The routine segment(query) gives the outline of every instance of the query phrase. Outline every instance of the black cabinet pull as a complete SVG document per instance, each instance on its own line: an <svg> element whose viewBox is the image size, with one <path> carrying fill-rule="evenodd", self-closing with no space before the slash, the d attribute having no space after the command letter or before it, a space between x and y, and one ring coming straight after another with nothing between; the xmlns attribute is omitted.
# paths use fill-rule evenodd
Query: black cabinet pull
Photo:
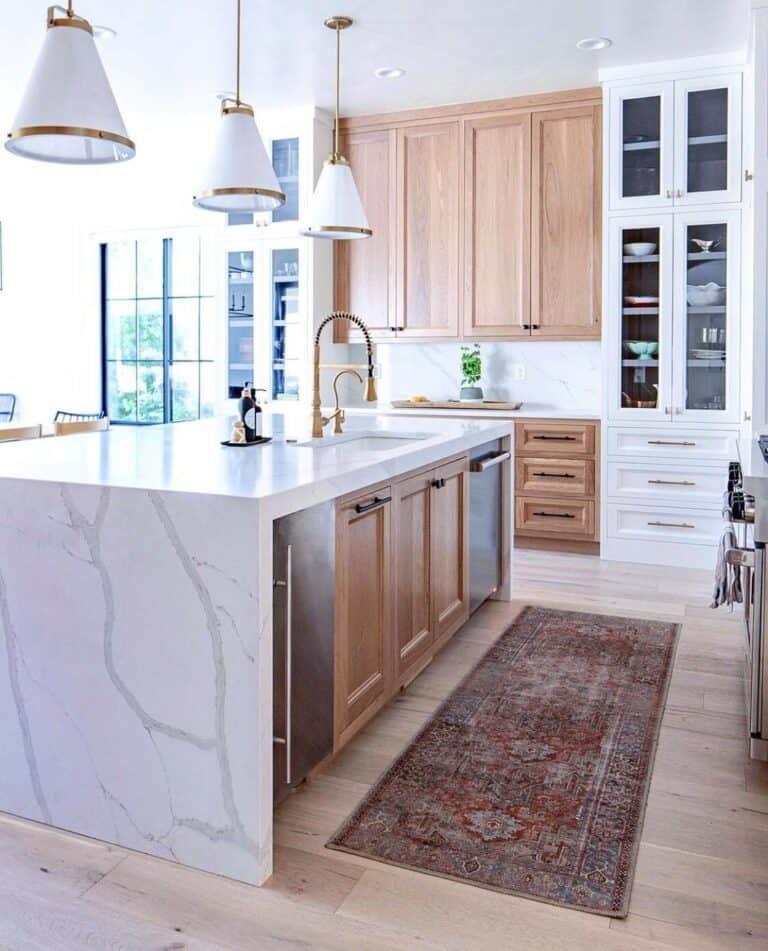
<svg viewBox="0 0 768 951"><path fill-rule="evenodd" d="M530 327L531 330L537 330L539 329L539 325L537 324L531 324Z"/></svg>
<svg viewBox="0 0 768 951"><path fill-rule="evenodd" d="M577 517L575 515L568 513L554 513L548 512L541 511L537 512L534 512L533 515L539 517L548 517L570 519L574 519Z"/></svg>
<svg viewBox="0 0 768 951"><path fill-rule="evenodd" d="M432 480L431 484L433 488L439 489L445 487L446 483L444 478Z"/></svg>
<svg viewBox="0 0 768 951"><path fill-rule="evenodd" d="M358 503L355 507L356 514L363 514L391 502L392 498L391 497L381 497L375 496L373 500L369 503L363 504Z"/></svg>
<svg viewBox="0 0 768 951"><path fill-rule="evenodd" d="M574 479L577 477L573 474L569 473L545 472L534 472L533 475L535 477L556 478L569 479Z"/></svg>
<svg viewBox="0 0 768 951"><path fill-rule="evenodd" d="M576 437L572 436L564 435L560 436L554 435L535 435L532 437L534 440L547 441L576 441Z"/></svg>

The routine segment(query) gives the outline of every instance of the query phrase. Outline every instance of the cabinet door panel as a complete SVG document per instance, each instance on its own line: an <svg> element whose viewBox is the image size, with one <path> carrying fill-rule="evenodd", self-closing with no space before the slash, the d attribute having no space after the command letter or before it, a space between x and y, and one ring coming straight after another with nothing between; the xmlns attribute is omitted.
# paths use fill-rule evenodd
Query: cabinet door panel
<svg viewBox="0 0 768 951"><path fill-rule="evenodd" d="M394 570L395 582L393 610L397 656L396 661L398 675L402 675L426 653L432 645L430 557L430 516L431 474L423 474L398 484L395 491L394 508Z"/></svg>
<svg viewBox="0 0 768 951"><path fill-rule="evenodd" d="M532 336L598 338L600 314L601 150L600 107L587 106L533 114L532 130L533 150L532 181L532 253L533 270L531 308Z"/></svg>
<svg viewBox="0 0 768 951"><path fill-rule="evenodd" d="M707 204L717 202L737 202L741 200L741 76L737 74L700 79L678 80L675 85L675 205Z"/></svg>
<svg viewBox="0 0 768 951"><path fill-rule="evenodd" d="M349 731L387 691L391 685L390 616L391 572L391 505L387 502L367 511L359 512L357 508L367 506L377 498L391 497L391 486L378 487L376 492L343 504L337 515L337 552L335 697L336 745L341 737L348 738Z"/></svg>
<svg viewBox="0 0 768 951"><path fill-rule="evenodd" d="M366 239L334 242L334 308L360 315L371 331L378 335L389 337L395 322L394 277L395 257L394 246L395 182L395 157L396 136L394 130L352 133L342 139L342 152L348 158L373 235ZM334 339L338 342L363 338L345 323L337 322L334 329Z"/></svg>
<svg viewBox="0 0 768 951"><path fill-rule="evenodd" d="M609 182L610 206L612 210L623 210L669 206L673 204L674 86L672 81L615 88L610 91L610 123L611 133L609 163Z"/></svg>
<svg viewBox="0 0 768 951"><path fill-rule="evenodd" d="M466 457L433 470L432 476L440 487L434 486L431 495L431 574L434 635L436 641L449 637L469 616L469 580L468 531L469 496L469 465Z"/></svg>
<svg viewBox="0 0 768 951"><path fill-rule="evenodd" d="M465 189L465 257L463 334L469 337L500 337L529 336L530 312L530 258L531 114L502 115L466 121L464 125Z"/></svg>
<svg viewBox="0 0 768 951"><path fill-rule="evenodd" d="M398 207L397 274L398 284L397 323L399 336L434 337L454 337L458 336L459 281L459 126L456 122L400 128L397 133L397 189Z"/></svg>

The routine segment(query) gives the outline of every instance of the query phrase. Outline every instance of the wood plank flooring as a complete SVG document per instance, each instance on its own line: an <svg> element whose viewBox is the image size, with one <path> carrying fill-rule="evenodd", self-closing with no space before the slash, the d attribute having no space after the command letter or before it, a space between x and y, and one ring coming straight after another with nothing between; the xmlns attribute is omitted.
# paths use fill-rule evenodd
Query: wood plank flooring
<svg viewBox="0 0 768 951"><path fill-rule="evenodd" d="M710 575L692 570L609 564L587 556L516 550L513 567L514 604L486 604L411 687L388 705L325 773L291 797L276 815L276 873L266 887L258 889L0 815L0 947L6 951L70 951L74 949L298 951L391 951L397 949L460 951L663 951L744 951L768 948L768 765L750 763L746 756L739 614L708 610ZM526 603L630 616L654 617L683 624L656 761L628 919L612 920L474 888L323 849L325 841L444 698Z"/></svg>

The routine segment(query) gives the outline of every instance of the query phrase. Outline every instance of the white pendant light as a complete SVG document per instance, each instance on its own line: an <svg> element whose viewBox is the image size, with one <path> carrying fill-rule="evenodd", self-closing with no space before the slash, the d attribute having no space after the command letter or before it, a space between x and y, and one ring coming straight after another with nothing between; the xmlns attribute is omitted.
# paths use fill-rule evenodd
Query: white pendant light
<svg viewBox="0 0 768 951"><path fill-rule="evenodd" d="M48 11L46 35L5 147L14 154L42 161L69 164L102 164L127 160L135 156L135 145L128 135L94 41L92 25L75 13L71 1L66 7L52 6Z"/></svg>
<svg viewBox="0 0 768 951"><path fill-rule="evenodd" d="M241 2L237 0L237 80L235 98L222 98L220 128L207 173L205 187L194 199L194 204L201 209L230 213L250 213L269 212L285 203L286 195L282 192L255 122L253 107L240 100L240 88Z"/></svg>
<svg viewBox="0 0 768 951"><path fill-rule="evenodd" d="M370 237L372 233L347 159L340 153L339 146L340 50L340 32L352 25L353 20L345 16L334 16L324 21L325 26L336 31L336 103L334 141L334 152L326 159L313 196L308 221L301 229L301 233L310 237L344 240Z"/></svg>

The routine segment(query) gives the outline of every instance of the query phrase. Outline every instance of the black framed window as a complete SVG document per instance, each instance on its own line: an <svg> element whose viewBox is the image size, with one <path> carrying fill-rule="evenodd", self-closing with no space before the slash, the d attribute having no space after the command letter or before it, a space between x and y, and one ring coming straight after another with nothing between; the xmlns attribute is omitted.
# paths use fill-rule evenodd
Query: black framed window
<svg viewBox="0 0 768 951"><path fill-rule="evenodd" d="M100 246L102 279L103 407L113 423L142 425L195 419L213 415L215 407L215 300L203 262L203 247L199 235L187 235L179 237L155 237L107 242Z"/></svg>

